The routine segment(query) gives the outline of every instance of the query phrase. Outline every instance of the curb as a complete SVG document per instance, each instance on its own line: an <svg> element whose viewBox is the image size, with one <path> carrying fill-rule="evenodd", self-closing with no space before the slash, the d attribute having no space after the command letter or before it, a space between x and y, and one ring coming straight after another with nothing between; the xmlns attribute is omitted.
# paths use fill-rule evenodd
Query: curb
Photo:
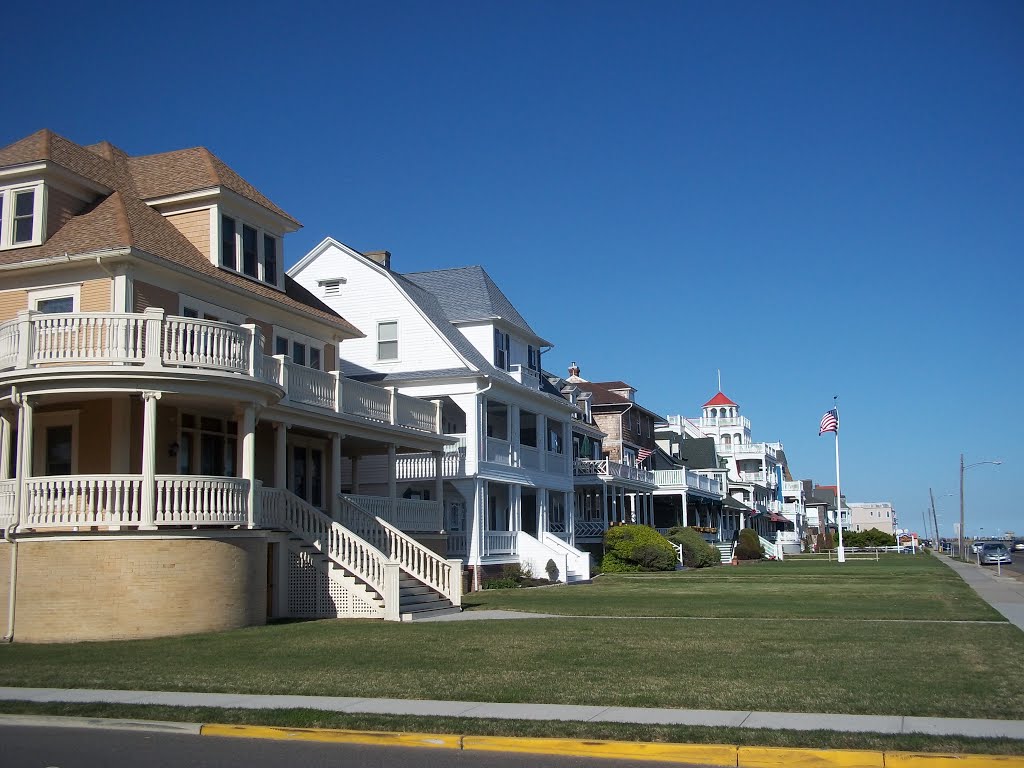
<svg viewBox="0 0 1024 768"><path fill-rule="evenodd" d="M683 744L551 738L485 736L267 727L260 726L207 724L200 726L200 735L235 738L252 738L449 749L468 751L509 752L629 760L672 762L739 768L951 768L955 763L955 768L1024 768L1024 756L894 752L863 750L758 747L731 745Z"/></svg>

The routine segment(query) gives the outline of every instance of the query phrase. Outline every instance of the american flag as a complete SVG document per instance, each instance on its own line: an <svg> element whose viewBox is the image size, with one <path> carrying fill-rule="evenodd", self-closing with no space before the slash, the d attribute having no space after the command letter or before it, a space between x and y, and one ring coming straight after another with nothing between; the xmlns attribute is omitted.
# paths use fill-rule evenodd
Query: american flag
<svg viewBox="0 0 1024 768"><path fill-rule="evenodd" d="M827 432L831 432L838 433L838 413L836 409L831 409L824 414L820 423L819 436Z"/></svg>
<svg viewBox="0 0 1024 768"><path fill-rule="evenodd" d="M653 450L645 448L639 448L637 455L637 466L640 466L647 458L653 454Z"/></svg>

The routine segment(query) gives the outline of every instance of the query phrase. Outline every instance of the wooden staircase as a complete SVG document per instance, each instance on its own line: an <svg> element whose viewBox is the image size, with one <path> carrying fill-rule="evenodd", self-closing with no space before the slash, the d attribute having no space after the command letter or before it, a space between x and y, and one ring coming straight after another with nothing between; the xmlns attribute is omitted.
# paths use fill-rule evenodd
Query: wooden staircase
<svg viewBox="0 0 1024 768"><path fill-rule="evenodd" d="M346 597L359 602L360 615L377 615L388 620L407 620L461 611L461 561L448 561L423 546L404 533L350 502L344 505L344 524L331 518L285 489L262 489L260 525L288 531L292 552L298 552L307 564L323 568L336 589L344 589Z"/></svg>

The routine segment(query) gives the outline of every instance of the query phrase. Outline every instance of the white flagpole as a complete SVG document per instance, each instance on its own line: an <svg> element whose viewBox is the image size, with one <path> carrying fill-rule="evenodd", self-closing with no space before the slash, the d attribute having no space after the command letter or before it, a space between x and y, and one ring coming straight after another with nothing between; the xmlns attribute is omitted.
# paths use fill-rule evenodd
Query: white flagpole
<svg viewBox="0 0 1024 768"><path fill-rule="evenodd" d="M845 562L845 552L843 542L841 489L840 476L839 426L838 409L836 405L836 425L835 438L836 460L837 494L837 500L838 546L837 558L840 563Z"/></svg>

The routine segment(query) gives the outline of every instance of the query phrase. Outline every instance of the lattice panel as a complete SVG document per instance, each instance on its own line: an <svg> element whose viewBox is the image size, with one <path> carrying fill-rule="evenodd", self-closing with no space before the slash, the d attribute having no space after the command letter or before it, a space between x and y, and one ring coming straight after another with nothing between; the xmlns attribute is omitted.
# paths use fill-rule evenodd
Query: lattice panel
<svg viewBox="0 0 1024 768"><path fill-rule="evenodd" d="M290 550L288 554L288 608L289 616L300 618L336 618L345 617L378 618L382 616L382 609L368 599L366 593L360 594L345 583L351 579L337 574L332 578L330 564L307 550Z"/></svg>

